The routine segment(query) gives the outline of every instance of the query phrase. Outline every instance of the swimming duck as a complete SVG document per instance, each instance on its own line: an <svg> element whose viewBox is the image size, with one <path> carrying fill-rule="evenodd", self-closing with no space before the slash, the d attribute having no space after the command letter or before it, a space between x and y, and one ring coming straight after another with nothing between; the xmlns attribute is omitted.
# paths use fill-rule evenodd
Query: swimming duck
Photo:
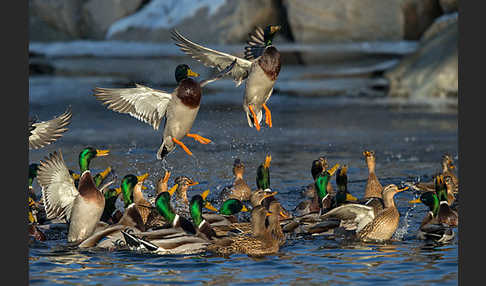
<svg viewBox="0 0 486 286"><path fill-rule="evenodd" d="M124 204L126 208L132 204L135 204L135 207L138 211L141 217L144 225L147 221L147 219L152 208L152 205L143 197L142 191L143 183L149 174L145 172L145 174L138 176L131 174L125 175L122 179L119 190L121 192Z"/></svg>
<svg viewBox="0 0 486 286"><path fill-rule="evenodd" d="M454 232L452 228L445 224L439 222L438 216L440 204L438 196L435 192L423 192L419 198L408 202L411 203L422 203L429 208L429 211L424 218L420 226L417 234L417 238L422 240L429 239L439 242L446 242L452 240L454 236Z"/></svg>
<svg viewBox="0 0 486 286"><path fill-rule="evenodd" d="M395 184L390 184L383 189L382 196L384 198L385 208L376 215L372 207L359 204L346 204L333 209L326 213L320 217L323 220L330 218L336 218L341 220L345 224L349 230L353 229L357 239L363 241L384 241L388 240L392 237L398 226L399 220L399 213L394 202L394 195L409 188L407 187L400 189Z"/></svg>
<svg viewBox="0 0 486 286"><path fill-rule="evenodd" d="M298 204L294 210L299 216L303 216L308 214L317 213L322 213L328 210L332 207L333 196L327 192L327 187L329 184L330 178L336 171L339 167L339 164L337 164L332 168L326 170L322 173L317 174L314 186L315 193L312 200L307 200L302 202Z"/></svg>
<svg viewBox="0 0 486 286"><path fill-rule="evenodd" d="M315 181L318 175L324 172L325 170L329 168L328 161L326 157L322 156L312 162L311 171L312 176L313 180L313 183L309 184L303 192L304 197L306 197L312 199L316 193L315 188ZM331 183L330 184L330 180L327 186L327 192L330 194L334 194L334 190Z"/></svg>
<svg viewBox="0 0 486 286"><path fill-rule="evenodd" d="M204 214L206 219L213 227L217 226L228 225L239 222L235 215L240 212L247 212L248 210L244 204L240 200L236 199L228 199L222 203L219 210L206 201L207 195L209 194L209 190L207 190L201 195L204 200L205 204L204 206L208 209L218 213L208 213Z"/></svg>
<svg viewBox="0 0 486 286"><path fill-rule="evenodd" d="M225 239L225 244L216 243L209 245L207 250L218 255L227 256L237 253L246 254L250 256L262 256L277 253L279 249L279 241L273 237L270 230L273 225L266 226L266 219L270 214L264 206L257 206L251 210L251 217L252 235L247 235L243 234L239 235L231 236ZM275 224L274 220L271 224Z"/></svg>
<svg viewBox="0 0 486 286"><path fill-rule="evenodd" d="M383 198L382 193L383 188L376 175L375 171L376 161L375 152L366 150L362 153L364 154L367 165L369 174L367 182L365 188L365 193L364 198L359 201L359 203L369 206L373 207L376 216L385 207Z"/></svg>
<svg viewBox="0 0 486 286"><path fill-rule="evenodd" d="M178 186L176 190L172 199L174 207L178 213L183 214L189 216L189 201L187 197L187 191L190 189L188 188L199 184L199 182L195 181L190 178L186 176L178 176L173 182Z"/></svg>
<svg viewBox="0 0 486 286"><path fill-rule="evenodd" d="M107 108L120 113L126 113L140 120L149 124L157 131L161 122L166 117L163 136L163 141L157 152L157 159L162 159L179 145L189 156L193 153L180 141L185 136L190 137L202 144L207 144L212 141L195 133L189 133L196 117L200 106L202 92L202 88L209 83L219 79L231 71L235 63L229 62L220 73L213 78L198 82L191 78L200 76L191 70L188 65L182 64L177 66L175 70L175 77L178 84L177 88L171 93L165 91L154 89L138 84L133 88L94 88L96 98L102 102Z"/></svg>
<svg viewBox="0 0 486 286"><path fill-rule="evenodd" d="M233 198L237 199L241 201L246 201L250 200L251 192L250 188L246 182L243 177L245 169L245 165L238 158L234 160L233 168L232 170L235 177L234 181L232 185L223 189L220 193L219 198L221 202L227 199Z"/></svg>
<svg viewBox="0 0 486 286"><path fill-rule="evenodd" d="M72 116L71 107L67 107L69 108L62 114L50 120L46 121L37 122L31 118L28 123L29 141L29 149L38 149L46 146L54 142L59 138L62 137L62 133L66 132L68 129L65 127L70 124L70 120Z"/></svg>
<svg viewBox="0 0 486 286"><path fill-rule="evenodd" d="M90 168L90 163L92 159L109 155L109 150L96 149L92 147L87 147L80 151L78 161L81 174ZM97 174L93 177L96 187L100 187L109 174L112 170L110 166L103 171ZM69 172L73 178L76 186L77 186L79 181L80 175L71 170Z"/></svg>
<svg viewBox="0 0 486 286"><path fill-rule="evenodd" d="M45 206L47 218L50 219L56 218L61 219L65 218L69 225L67 241L71 243L79 243L85 239L94 232L104 210L105 200L103 193L114 180L107 183L99 189L95 185L90 170L85 170L81 175L77 189L60 152L56 151L40 162L38 173L38 182L41 187L42 197Z"/></svg>
<svg viewBox="0 0 486 286"><path fill-rule="evenodd" d="M443 223L448 225L454 227L458 226L458 213L452 210L448 202L447 189L443 174L435 177L435 191L440 202L438 213L438 219L440 223Z"/></svg>
<svg viewBox="0 0 486 286"><path fill-rule="evenodd" d="M116 201L121 193L121 188L110 188L104 193L105 201L105 206L101 217L101 221L111 224L115 223L119 220L114 221L116 220L112 216L116 209Z"/></svg>
<svg viewBox="0 0 486 286"><path fill-rule="evenodd" d="M451 196L458 193L459 186L458 177L454 174L452 170L456 168L453 162L452 156L448 154L444 154L442 157L441 164L442 170L442 174L446 180L446 182L448 185L448 195ZM435 192L435 182L433 181L431 182L421 182L413 184L414 189L421 191L430 191ZM448 202L451 204L453 202Z"/></svg>
<svg viewBox="0 0 486 286"><path fill-rule="evenodd" d="M259 132L262 119L263 119L262 108L265 109L265 123L270 127L272 127L271 113L266 103L272 94L274 85L281 69L281 57L279 51L271 44L275 35L281 28L279 25L269 25L264 29L257 27L253 34L248 35L250 38L245 49L245 58L240 58L232 55L207 48L192 42L184 37L176 30L172 30L172 38L184 53L199 61L208 67L212 67L222 71L226 66L235 61L237 63L230 74L238 86L246 79L246 84L243 108L246 114L248 123L250 127L254 126Z"/></svg>

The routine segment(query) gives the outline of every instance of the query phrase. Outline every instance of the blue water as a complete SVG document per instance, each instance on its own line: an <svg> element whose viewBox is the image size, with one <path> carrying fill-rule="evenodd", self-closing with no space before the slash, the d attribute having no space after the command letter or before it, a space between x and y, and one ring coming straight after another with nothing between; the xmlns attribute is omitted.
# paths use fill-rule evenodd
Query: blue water
<svg viewBox="0 0 486 286"><path fill-rule="evenodd" d="M364 149L375 149L377 158L376 172L383 185L430 178L440 167L440 158L445 151L457 158L457 110L438 101L434 104L404 104L379 97L374 98L338 96L334 97L300 97L277 92L270 100L268 105L272 111L274 127L262 129L259 133L247 127L246 118L241 109L242 89L205 94L193 131L214 141L209 145L201 145L188 138L183 140L195 155L191 159L180 148L170 155L165 163L155 160L155 153L161 141L159 132L129 116L108 111L89 94L92 87L117 85L102 78L68 78L30 77L30 112L45 120L63 112L68 104L72 104L73 116L69 131L58 141L41 150L31 150L29 162L36 162L55 150L61 149L68 167L78 169L76 161L79 151L88 144L101 149L111 149L110 156L94 159L92 169L99 171L111 164L120 178L130 172L138 174L149 172L147 197L153 196L156 180L164 174L164 168L171 169L172 175L169 184L179 175L186 175L200 182L188 195L211 189L210 199L215 198L220 190L232 180L231 168L234 158L239 157L246 165L245 177L249 185L254 189L256 168L263 161L266 154L272 154L271 185L284 207L291 210L302 200L300 191L311 182L310 168L312 160L324 154L331 164L348 164L349 190L354 196L363 197L367 174L367 168L361 153ZM407 204L416 195L412 192L401 192L394 197L401 216L399 227L391 242L387 244L352 243L330 240L320 236L290 240L281 248L278 254L257 259L242 255L234 255L229 259L211 256L207 254L191 256L160 256L121 251L111 252L97 249L81 250L67 248L65 240L32 243L29 248L29 276L31 285L147 285L165 283L171 284L246 285L253 284L318 285L439 285L458 284L458 234L452 243L444 245L430 245L415 238L418 227L427 210L425 206Z"/></svg>

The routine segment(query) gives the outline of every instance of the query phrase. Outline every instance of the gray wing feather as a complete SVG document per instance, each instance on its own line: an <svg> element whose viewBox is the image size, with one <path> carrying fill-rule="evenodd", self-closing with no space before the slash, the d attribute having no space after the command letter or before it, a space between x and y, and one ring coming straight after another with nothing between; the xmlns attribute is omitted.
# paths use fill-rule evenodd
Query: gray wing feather
<svg viewBox="0 0 486 286"><path fill-rule="evenodd" d="M71 210L74 199L79 195L79 193L74 184L74 180L69 173L69 171L64 162L61 151L52 153L42 161L40 163L37 176L38 182L42 189L41 190L47 217L49 219L57 218L61 219L65 217L68 222L70 220Z"/></svg>
<svg viewBox="0 0 486 286"><path fill-rule="evenodd" d="M356 223L357 227L356 231L359 232L360 230L374 219L374 212L372 207L365 206L360 204L346 204L341 206L340 206L331 210L320 217L321 219L330 218L337 218L347 222L351 222Z"/></svg>
<svg viewBox="0 0 486 286"><path fill-rule="evenodd" d="M235 59L231 64L222 71L220 72L215 76L209 79L204 80L200 82L200 86L203 87L210 83L220 79L229 74L234 67L236 63L237 60Z"/></svg>
<svg viewBox="0 0 486 286"><path fill-rule="evenodd" d="M156 130L158 130L160 123L164 117L168 106L173 94L136 84L136 88L95 88L94 90L96 98L104 103L110 109L117 112L129 114L137 119L149 124Z"/></svg>
<svg viewBox="0 0 486 286"><path fill-rule="evenodd" d="M64 113L57 117L50 120L36 123L32 121L29 122L29 149L38 149L50 144L55 141L62 136L62 133L68 130L66 127L70 122L72 116L71 107L69 107Z"/></svg>
<svg viewBox="0 0 486 286"><path fill-rule="evenodd" d="M224 70L229 65L236 60L236 63L230 74L238 86L247 78L252 62L232 55L207 48L197 44L183 37L180 33L173 29L172 34L172 38L184 53L199 61L209 67L216 68L220 71Z"/></svg>
<svg viewBox="0 0 486 286"><path fill-rule="evenodd" d="M253 60L256 59L262 55L266 47L265 45L264 36L264 32L262 28L258 27L257 27L254 32L249 34L249 39L247 42L247 46L245 46L245 59L249 60Z"/></svg>

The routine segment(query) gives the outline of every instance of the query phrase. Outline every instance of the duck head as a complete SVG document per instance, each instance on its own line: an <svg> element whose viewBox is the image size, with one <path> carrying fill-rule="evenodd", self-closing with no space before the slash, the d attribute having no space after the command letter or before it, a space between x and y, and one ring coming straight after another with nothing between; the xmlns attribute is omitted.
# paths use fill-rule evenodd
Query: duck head
<svg viewBox="0 0 486 286"><path fill-rule="evenodd" d="M236 214L241 211L242 212L247 212L248 210L246 207L240 200L232 198L225 201L223 203L220 208L219 213L225 215L232 215Z"/></svg>
<svg viewBox="0 0 486 286"><path fill-rule="evenodd" d="M233 173L236 178L243 178L244 170L245 172L245 167L244 165L239 158L238 158L234 160L233 169L232 168Z"/></svg>
<svg viewBox="0 0 486 286"><path fill-rule="evenodd" d="M264 30L264 38L265 46L273 45L272 44L272 42L275 35L281 28L281 26L279 25L268 25Z"/></svg>
<svg viewBox="0 0 486 286"><path fill-rule="evenodd" d="M327 158L326 158L322 156L312 162L311 173L314 180L315 181L318 175L322 173L329 167Z"/></svg>
<svg viewBox="0 0 486 286"><path fill-rule="evenodd" d="M375 152L373 151L365 150L363 153L364 156L370 173L375 171L375 165L376 167L375 158Z"/></svg>
<svg viewBox="0 0 486 286"><path fill-rule="evenodd" d="M185 204L189 204L189 202L187 196L187 190L192 186L198 185L199 183L185 176L178 176L174 181L174 183L178 185L178 186L175 192L177 201L178 200L182 200Z"/></svg>
<svg viewBox="0 0 486 286"><path fill-rule="evenodd" d="M336 202L338 205L345 202L346 201L357 201L357 198L352 195L348 192L347 185L347 165L343 165L342 167L337 170L336 177L336 183L338 187L338 191L336 195Z"/></svg>
<svg viewBox="0 0 486 286"><path fill-rule="evenodd" d="M109 155L109 150L103 150L97 149L90 147L85 147L79 154L79 165L81 173L89 169L89 164L92 159L96 157L106 156Z"/></svg>
<svg viewBox="0 0 486 286"><path fill-rule="evenodd" d="M405 187L400 189L394 184L390 184L383 188L382 195L384 202L385 208L387 208L393 206L394 206L394 201L393 199L395 194L406 190L410 188L409 187Z"/></svg>
<svg viewBox="0 0 486 286"><path fill-rule="evenodd" d="M189 66L186 64L180 64L176 67L175 72L175 78L177 82L178 83L179 83L183 80L189 77L198 77L199 75L191 70Z"/></svg>
<svg viewBox="0 0 486 286"><path fill-rule="evenodd" d="M33 180L37 177L37 173L39 165L35 163L33 163L29 165L29 174L28 178L29 188L30 189L32 188Z"/></svg>
<svg viewBox="0 0 486 286"><path fill-rule="evenodd" d="M422 203L427 206L432 213L434 218L438 214L440 203L436 193L434 192L428 191L430 192L426 192L422 193L420 197L414 200L408 202L411 203Z"/></svg>
<svg viewBox="0 0 486 286"><path fill-rule="evenodd" d="M269 169L271 161L271 155L267 155L264 162L259 166L257 170L256 183L257 187L262 190L269 189L270 187L270 178Z"/></svg>
<svg viewBox="0 0 486 286"><path fill-rule="evenodd" d="M327 208L331 206L329 205L323 205L323 201L328 198L327 187L329 181L331 176L334 174L339 167L339 164L337 164L330 169L329 169L318 175L316 180L315 183L315 189L317 193L317 195L321 208Z"/></svg>

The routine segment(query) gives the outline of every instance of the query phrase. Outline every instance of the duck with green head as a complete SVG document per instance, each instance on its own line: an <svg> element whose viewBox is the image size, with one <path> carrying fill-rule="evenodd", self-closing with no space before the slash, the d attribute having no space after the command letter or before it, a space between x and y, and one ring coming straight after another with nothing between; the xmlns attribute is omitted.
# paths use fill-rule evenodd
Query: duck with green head
<svg viewBox="0 0 486 286"><path fill-rule="evenodd" d="M142 189L147 189L143 185L143 183L150 174L146 173L145 174L138 176L131 174L126 175L122 180L120 186L120 190L126 208L131 205L134 204L139 213L142 218L143 225L145 225L147 221L149 215L152 208L151 204L145 199L142 193Z"/></svg>
<svg viewBox="0 0 486 286"><path fill-rule="evenodd" d="M68 242L79 243L91 235L95 230L103 212L105 203L104 192L113 183L116 178L98 189L95 185L90 170L85 170L82 174L79 180L78 188L75 187L74 182L65 164L61 153L54 152L40 162L38 173L38 181L41 188L42 196L46 211L46 215L48 219L56 218L61 219L65 218L69 225L68 238Z"/></svg>
<svg viewBox="0 0 486 286"><path fill-rule="evenodd" d="M267 204L273 199L277 192L273 192L270 188L270 170L269 170L272 157L271 155L267 155L263 163L257 168L256 181L257 189L251 193L250 200L253 208L262 204Z"/></svg>
<svg viewBox="0 0 486 286"><path fill-rule="evenodd" d="M189 133L199 110L202 93L202 88L209 83L222 78L233 68L234 64L230 62L224 66L222 72L212 78L198 82L191 77L200 76L191 70L188 65L184 64L178 65L175 70L175 76L178 86L172 93L151 88L138 84L133 88L94 88L94 96L110 109L117 112L129 114L134 117L144 122L149 124L157 131L160 124L164 118L166 118L162 143L157 152L157 159L162 159L171 152L179 145L189 156L193 154L181 141L185 136L190 137L202 144L207 144L212 141L195 133Z"/></svg>
<svg viewBox="0 0 486 286"><path fill-rule="evenodd" d="M242 58L207 48L188 40L175 30L172 33L172 38L183 52L207 66L216 68L220 70L235 61L235 65L230 74L238 86L246 79L246 84L243 107L246 114L248 123L250 127L254 126L259 132L263 114L262 109L265 109L265 123L272 128L272 122L271 113L266 103L272 94L274 85L281 69L281 56L279 52L273 44L274 35L282 28L278 25L269 25L264 29L257 27L253 34L248 35L250 38L245 49L245 57Z"/></svg>
<svg viewBox="0 0 486 286"><path fill-rule="evenodd" d="M439 222L454 227L458 226L458 216L457 212L453 211L450 207L448 200L447 189L443 174L435 177L435 191L440 202L438 213L438 218Z"/></svg>
<svg viewBox="0 0 486 286"><path fill-rule="evenodd" d="M219 210L212 206L207 199L210 191L208 189L200 195L204 200L204 207L217 213L205 213L205 218L209 224L214 227L221 226L226 226L239 222L235 215L241 212L246 212L248 211L246 207L240 200L236 199L228 199L222 203Z"/></svg>
<svg viewBox="0 0 486 286"><path fill-rule="evenodd" d="M89 170L91 160L98 157L103 157L109 155L109 150L96 149L92 147L86 147L79 153L79 157L78 161L81 174L87 170ZM93 178L97 187L100 187L111 171L111 167L109 166L103 171L95 175ZM72 176L74 180L76 187L79 181L80 175L71 170L68 171Z"/></svg>
<svg viewBox="0 0 486 286"><path fill-rule="evenodd" d="M429 239L434 240L440 242L445 242L449 241L454 238L454 233L451 227L439 222L438 215L440 206L440 202L438 197L435 192L423 192L419 198L408 202L411 203L422 203L429 208L429 210L423 220L420 226L417 234L417 238L422 239Z"/></svg>

